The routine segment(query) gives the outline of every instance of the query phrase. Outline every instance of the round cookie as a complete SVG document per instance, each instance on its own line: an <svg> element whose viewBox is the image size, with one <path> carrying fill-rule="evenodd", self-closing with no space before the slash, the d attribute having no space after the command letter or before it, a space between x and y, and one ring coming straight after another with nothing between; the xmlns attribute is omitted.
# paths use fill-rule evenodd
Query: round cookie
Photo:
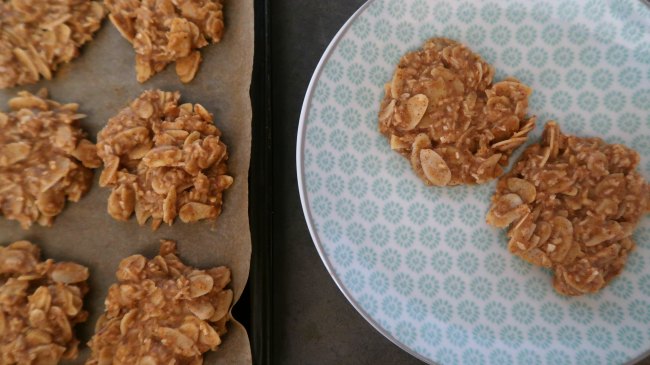
<svg viewBox="0 0 650 365"><path fill-rule="evenodd" d="M85 138L86 134L80 127L80 120L86 116L77 112L78 104L60 104L47 98L47 91L41 90L37 96L24 91L9 101L11 111L7 114L0 112L0 188L0 213L8 219L17 220L25 230L35 222L45 226L50 226L57 215L63 210L66 200L77 202L91 187L93 174L91 169L99 166L100 162L96 154L95 146Z"/></svg>
<svg viewBox="0 0 650 365"><path fill-rule="evenodd" d="M579 295L599 291L623 270L629 252L634 249L635 244L631 236L640 219L650 210L650 186L636 169L640 159L636 151L619 144L608 144L598 138L584 138L563 135L555 122L551 121L545 126L542 141L527 148L512 170L499 180L487 219L489 224L499 227L511 227L508 232L509 242L508 247L509 251L536 265L553 269L555 273L553 285L558 292L567 295Z"/></svg>
<svg viewBox="0 0 650 365"><path fill-rule="evenodd" d="M104 9L100 2L85 0L50 0L37 2L23 1L0 1L0 88L36 83L42 76L49 80L60 64L69 62L79 55L79 48L92 38L92 34L99 29L104 13Z"/></svg>
<svg viewBox="0 0 650 365"><path fill-rule="evenodd" d="M527 140L527 134L535 127L535 117L526 118L528 99L532 91L529 87L512 78L492 84L494 69L464 45L446 38L433 38L426 42L422 49L408 53L402 57L395 71L392 81L385 86L385 94L379 113L379 131L389 139L391 148L409 159L416 174L428 185L446 186L484 183L502 174L512 152Z"/></svg>
<svg viewBox="0 0 650 365"><path fill-rule="evenodd" d="M85 322L89 313L83 309L83 300L88 290L87 280L89 276L88 268L73 262L54 262L51 258L41 262L39 247L27 241L18 241L6 246L0 246L0 321L2 332L0 339L0 364L57 364L64 360L77 359L79 341L75 334L74 327L79 323Z"/></svg>
<svg viewBox="0 0 650 365"><path fill-rule="evenodd" d="M88 345L92 352L86 365L115 364L202 364L205 352L217 350L227 332L227 324L231 318L229 311L233 301L233 291L226 288L231 281L231 270L223 265L203 270L184 264L178 256L175 242L162 240L159 254L152 259L148 259L141 255L133 255L122 260L116 273L118 281L109 288L105 301L105 311L98 319L94 334Z"/></svg>
<svg viewBox="0 0 650 365"><path fill-rule="evenodd" d="M128 220L134 211L141 226L151 217L153 230L163 222L171 225L177 216L184 222L193 222L204 219L216 219L221 213L223 191L229 188L233 182L233 178L227 174L227 163L228 155L226 146L221 140L221 131L213 124L213 116L199 104L178 104L180 93L151 90L145 92L107 122L106 127L99 132L97 146L98 156L103 160L104 169L100 177L99 185L113 188L108 203L108 213L117 220Z"/></svg>
<svg viewBox="0 0 650 365"><path fill-rule="evenodd" d="M135 65L137 81L143 82L162 70L171 62L176 62L176 72L182 82L189 83L195 76L201 61L200 49L211 43L218 43L221 39L224 31L223 0L177 0L173 1L131 0L106 0L105 4L110 12L109 18L124 38L131 42L136 53Z"/></svg>

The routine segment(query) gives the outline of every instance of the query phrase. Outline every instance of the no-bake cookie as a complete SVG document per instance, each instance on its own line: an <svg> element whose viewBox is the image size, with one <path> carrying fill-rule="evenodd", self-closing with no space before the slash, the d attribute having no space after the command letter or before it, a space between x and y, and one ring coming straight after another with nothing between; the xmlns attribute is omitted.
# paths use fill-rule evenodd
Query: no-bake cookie
<svg viewBox="0 0 650 365"><path fill-rule="evenodd" d="M98 134L97 151L104 164L104 170L100 177L100 185L111 187L112 191L108 201L108 211L116 220L128 220L134 211L138 222L142 225L151 217L154 230L163 222L172 224L177 216L184 222L193 222L204 219L216 219L221 213L223 192L231 186L233 178L227 174L227 163L228 155L226 146L221 140L221 132L214 124L212 115L200 104L178 104L180 93L152 90L145 92L108 121L107 126Z"/></svg>
<svg viewBox="0 0 650 365"><path fill-rule="evenodd" d="M417 175L428 185L441 186L484 183L502 174L512 152L526 141L528 133L535 127L535 118L526 116L529 97L532 91L529 87L511 78L493 84L494 68L465 46L452 40L441 38L433 38L425 43L422 49L408 53L402 57L394 73L392 81L385 86L385 96L381 104L379 115L379 131L389 139L391 148L408 159Z"/></svg>
<svg viewBox="0 0 650 365"><path fill-rule="evenodd" d="M199 49L205 47L209 42L216 43L221 40L224 30L223 4L221 0L106 0L105 3L110 12L109 18L119 31L133 46L136 52L135 67L138 82L143 82L162 70L171 62L176 62L176 72L182 82L190 82L194 77L201 61L201 55Z"/></svg>
<svg viewBox="0 0 650 365"><path fill-rule="evenodd" d="M638 222L650 209L650 186L636 170L640 157L635 151L620 144L608 144L598 138L585 138L563 135L555 122L549 122L545 127L541 142L528 147L512 170L500 179L487 216L487 222L498 227L510 226L508 247L509 251L536 265L553 269L555 274L553 285L557 291L566 295L579 295L599 291L623 270L629 252L634 249L635 244L631 236Z"/></svg>
<svg viewBox="0 0 650 365"><path fill-rule="evenodd" d="M0 188L0 213L8 219L17 220L25 230L35 222L45 226L50 226L55 218L63 209L67 200L76 202L91 188L93 173L91 169L100 165L94 144L87 139L85 133L80 127L80 120L86 116L78 113L78 104L63 104L47 99L47 91L41 90L36 96L27 92L19 92L17 97L10 99L9 104L11 111L7 113L0 112Z"/></svg>
<svg viewBox="0 0 650 365"><path fill-rule="evenodd" d="M121 365L146 364L202 364L204 352L216 349L227 330L225 325L230 318L229 310L233 300L233 291L226 288L231 278L231 271L224 266L203 270L196 269L182 263L176 255L176 244L171 241L162 241L159 255L150 260L140 255L135 255L122 260L116 274L118 282L110 287L105 303L106 310L97 323L95 334L89 343L92 354L86 365L110 364Z"/></svg>
<svg viewBox="0 0 650 365"><path fill-rule="evenodd" d="M105 13L102 5L99 1L79 0L54 0L42 1L15 0L11 1L0 1L0 88L36 83L42 77L49 80L60 64L69 62L79 55L79 48L85 43L91 40L93 33L99 29Z"/></svg>
<svg viewBox="0 0 650 365"><path fill-rule="evenodd" d="M87 320L88 313L82 309L84 295L89 291L86 283L89 273L87 267L71 262L62 262L56 263L52 260L41 261L39 247L27 241L19 241L6 246L0 246L0 364L57 364L63 359L74 359L77 355L79 342L74 334L74 325Z"/></svg>

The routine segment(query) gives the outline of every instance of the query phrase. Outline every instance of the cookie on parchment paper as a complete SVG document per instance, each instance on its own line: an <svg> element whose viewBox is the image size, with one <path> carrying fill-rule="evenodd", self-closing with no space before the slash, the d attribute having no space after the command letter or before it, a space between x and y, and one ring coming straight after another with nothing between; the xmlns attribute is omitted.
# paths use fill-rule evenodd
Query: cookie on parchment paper
<svg viewBox="0 0 650 365"><path fill-rule="evenodd" d="M159 255L150 260L141 255L134 255L122 260L116 274L118 282L110 287L105 303L105 313L99 318L94 336L89 343L92 354L86 365L113 364L119 365L142 364L202 364L204 352L216 350L227 331L227 323L230 319L230 309L233 299L233 291L225 288L231 281L231 270L223 266L202 270L185 265L176 254L176 244L172 241L162 241Z"/></svg>
<svg viewBox="0 0 650 365"><path fill-rule="evenodd" d="M224 30L224 21L222 0L106 0L105 4L110 12L109 18L124 38L131 42L136 53L135 64L137 81L144 82L162 70L170 63L176 62L176 72L182 82L187 83L194 78L201 62L200 49L211 43L217 43L221 40Z"/></svg>
<svg viewBox="0 0 650 365"><path fill-rule="evenodd" d="M18 241L6 246L0 246L0 364L56 364L65 359L73 359L77 357L79 342L74 333L74 325L86 321L88 314L83 308L83 299L88 290L87 281L89 274L87 267L71 262L55 262L50 259L41 262L39 247L27 241Z"/></svg>
<svg viewBox="0 0 650 365"><path fill-rule="evenodd" d="M85 0L55 0L41 1L15 0L13 1L0 1L0 89L15 86L36 83L41 77L50 80L60 64L69 62L79 55L79 48L92 39L93 33L99 29L105 12L101 2Z"/></svg>
<svg viewBox="0 0 650 365"><path fill-rule="evenodd" d="M226 145L221 141L221 132L214 124L212 114L199 104L177 104L181 95L177 92L166 92L158 90L151 90L145 92L107 122L106 127L99 132L97 146L98 156L103 160L104 168L99 183L112 189L108 202L108 213L117 220L128 220L134 211L139 224L144 225L151 217L153 230L163 222L171 225L178 216L183 222L193 222L205 219L215 220L221 214L223 193L234 181L228 174L227 165L228 154Z"/></svg>
<svg viewBox="0 0 650 365"><path fill-rule="evenodd" d="M0 192L0 214L11 220L17 220L25 230L36 222L44 226L51 226L54 219L63 209L67 200L76 202L91 188L93 174L92 169L98 167L101 162L97 157L95 145L86 138L86 133L80 128L80 120L86 116L77 112L79 107L76 103L61 104L48 98L47 91L43 89L35 95L25 91L19 92L18 96L9 100L10 111L6 113L0 112Z"/></svg>

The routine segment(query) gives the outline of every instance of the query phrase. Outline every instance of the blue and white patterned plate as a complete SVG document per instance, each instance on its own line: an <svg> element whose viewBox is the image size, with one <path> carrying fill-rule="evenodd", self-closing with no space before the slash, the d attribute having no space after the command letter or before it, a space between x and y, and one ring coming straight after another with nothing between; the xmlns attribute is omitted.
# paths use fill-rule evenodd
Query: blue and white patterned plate
<svg viewBox="0 0 650 365"><path fill-rule="evenodd" d="M650 349L650 219L645 219L634 235L639 248L631 254L624 273L599 294L575 298L560 297L552 288L550 274L507 253L505 234L486 225L484 218L494 186L439 188L425 187L412 172L406 160L392 151L377 129L377 114L384 87L401 55L420 46L428 37L445 36L464 42L497 68L497 80L511 74L534 87L530 110L542 121L531 138L537 140L545 120L556 119L565 132L586 136L599 136L610 142L622 142L636 149L642 156L641 170L647 179L650 175L650 10L639 0L531 0L476 1L432 0L374 0L363 6L342 28L325 53L313 77L305 99L299 130L297 154L298 178L303 207L314 242L334 280L354 306L378 330L401 347L424 361L443 364L621 364L647 356Z"/></svg>

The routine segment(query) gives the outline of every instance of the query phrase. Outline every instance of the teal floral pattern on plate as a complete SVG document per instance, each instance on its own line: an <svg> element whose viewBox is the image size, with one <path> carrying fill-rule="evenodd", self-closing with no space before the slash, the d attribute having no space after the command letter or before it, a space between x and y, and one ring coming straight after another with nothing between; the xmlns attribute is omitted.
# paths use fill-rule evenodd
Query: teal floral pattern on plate
<svg viewBox="0 0 650 365"><path fill-rule="evenodd" d="M398 345L426 362L444 364L621 364L637 359L650 350L650 219L644 219L635 235L638 245L621 277L599 294L575 298L564 298L553 291L549 272L526 263L507 252L505 234L486 225L484 219L495 182L481 186L445 188L425 187L411 171L408 161L392 152L386 140L378 133L376 116L384 87L402 53L418 48L427 37L450 36L468 45L496 67L498 77L515 76L530 84L534 90L529 111L541 117L532 139L538 138L544 122L554 117L567 133L600 137L613 143L624 143L638 150L642 158L640 168L647 179L650 175L650 9L637 0L491 0L486 2L441 0L373 0L362 7L341 30L325 54L313 78L304 105L298 139L297 164L303 207L315 244L334 279L351 302L372 325Z"/></svg>

